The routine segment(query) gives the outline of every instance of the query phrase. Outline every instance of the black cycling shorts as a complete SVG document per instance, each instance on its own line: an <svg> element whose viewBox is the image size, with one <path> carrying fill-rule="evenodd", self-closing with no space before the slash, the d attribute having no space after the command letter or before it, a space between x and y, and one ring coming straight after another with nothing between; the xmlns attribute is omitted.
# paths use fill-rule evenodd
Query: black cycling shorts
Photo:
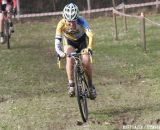
<svg viewBox="0 0 160 130"><path fill-rule="evenodd" d="M76 49L78 49L77 53L78 52L79 52L85 48L87 47L87 37L85 33L83 36L76 40L72 40L65 37L63 44L66 45L70 45Z"/></svg>
<svg viewBox="0 0 160 130"><path fill-rule="evenodd" d="M5 11L6 11L6 8L7 4L1 4L0 7L0 12Z"/></svg>

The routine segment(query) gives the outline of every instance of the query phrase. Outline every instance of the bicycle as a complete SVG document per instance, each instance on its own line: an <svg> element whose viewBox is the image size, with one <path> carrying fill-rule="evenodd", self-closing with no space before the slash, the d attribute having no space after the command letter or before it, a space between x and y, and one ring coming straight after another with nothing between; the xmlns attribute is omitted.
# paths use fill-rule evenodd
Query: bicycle
<svg viewBox="0 0 160 130"><path fill-rule="evenodd" d="M5 41L3 42L7 42L7 48L10 49L10 42L11 34L10 25L7 15L8 12L6 10L4 13L4 28L3 33L4 31L4 37Z"/></svg>
<svg viewBox="0 0 160 130"><path fill-rule="evenodd" d="M76 92L77 100L81 116L83 121L86 122L88 119L88 113L87 98L91 97L90 96L89 90L89 86L87 80L84 70L81 60L81 55L83 55L83 53L77 53L76 51L71 53L68 56L74 59L75 63L74 64L74 77ZM91 53L89 53L90 55L91 58Z"/></svg>
<svg viewBox="0 0 160 130"><path fill-rule="evenodd" d="M90 96L89 90L89 86L87 80L81 60L81 55L85 54L83 53L85 52L79 53L78 53L75 51L69 54L67 54L67 56L73 58L75 62L74 65L74 74L75 88L78 105L81 116L83 121L86 122L88 119L88 111L87 98L91 97ZM61 62L61 58L58 54L57 56L57 64L60 70L61 68L62 70ZM89 51L90 58L91 64L92 62L92 51Z"/></svg>
<svg viewBox="0 0 160 130"><path fill-rule="evenodd" d="M7 14L10 13L12 13L7 11L6 11L2 12L4 13L4 24L3 22L4 28L3 29L4 35L3 33L4 37L4 43L7 42L7 48L10 49L10 43L11 33L10 24ZM14 19L16 15L16 12L12 12L13 13Z"/></svg>

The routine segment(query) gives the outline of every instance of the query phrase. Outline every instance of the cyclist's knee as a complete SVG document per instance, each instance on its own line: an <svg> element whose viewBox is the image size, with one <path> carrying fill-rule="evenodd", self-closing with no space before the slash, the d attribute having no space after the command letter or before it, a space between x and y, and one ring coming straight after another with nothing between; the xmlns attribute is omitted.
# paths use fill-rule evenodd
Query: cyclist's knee
<svg viewBox="0 0 160 130"><path fill-rule="evenodd" d="M89 55L84 55L83 54L82 59L83 64L89 65L90 63L90 59Z"/></svg>
<svg viewBox="0 0 160 130"><path fill-rule="evenodd" d="M74 51L75 49L73 47L69 45L65 45L64 48L64 52L66 53L70 53Z"/></svg>
<svg viewBox="0 0 160 130"><path fill-rule="evenodd" d="M4 17L3 13L0 13L0 20L3 20L3 15Z"/></svg>
<svg viewBox="0 0 160 130"><path fill-rule="evenodd" d="M65 45L64 48L64 53L69 54L75 50L72 46L68 45ZM68 57L66 57L67 62L72 62L74 60L72 58Z"/></svg>
<svg viewBox="0 0 160 130"><path fill-rule="evenodd" d="M74 62L75 61L71 58L67 58L66 61L66 62L69 66L73 66Z"/></svg>

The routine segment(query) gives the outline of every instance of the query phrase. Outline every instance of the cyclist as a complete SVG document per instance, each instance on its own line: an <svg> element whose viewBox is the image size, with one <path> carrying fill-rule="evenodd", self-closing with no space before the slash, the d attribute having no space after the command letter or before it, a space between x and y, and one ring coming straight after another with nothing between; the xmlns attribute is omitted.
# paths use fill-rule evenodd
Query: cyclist
<svg viewBox="0 0 160 130"><path fill-rule="evenodd" d="M0 0L0 42L3 43L4 41L3 32L3 28L4 14L5 10L7 13L7 18L9 19L10 29L12 33L14 32L12 20L12 13L15 13L16 7L16 0ZM12 12L12 8L13 10L15 12Z"/></svg>
<svg viewBox="0 0 160 130"><path fill-rule="evenodd" d="M96 97L96 90L93 84L92 83L92 67L90 61L90 57L88 52L92 50L93 34L87 21L81 16L79 16L79 10L77 6L75 4L71 3L65 6L63 10L63 17L59 22L57 26L55 37L55 49L58 55L63 58L66 57L66 69L68 80L68 93L70 96L74 96L75 94L75 86L73 74L73 65L74 60L71 58L65 55L75 51L76 48L79 52L83 50L86 50L87 52L86 54L82 55L82 62L85 69L85 73L86 73L88 79L88 83L90 88L90 99L95 99ZM63 42L63 50L62 47L61 42Z"/></svg>

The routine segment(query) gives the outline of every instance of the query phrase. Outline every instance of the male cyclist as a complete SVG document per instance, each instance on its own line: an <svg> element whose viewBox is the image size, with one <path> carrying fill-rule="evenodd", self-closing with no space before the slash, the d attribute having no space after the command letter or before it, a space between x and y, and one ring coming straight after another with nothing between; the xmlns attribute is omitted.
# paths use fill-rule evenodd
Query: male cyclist
<svg viewBox="0 0 160 130"><path fill-rule="evenodd" d="M16 0L0 0L0 42L3 43L4 41L3 33L3 29L4 15L5 10L7 13L7 18L9 19L10 29L12 33L14 32L12 20L12 12L13 14L12 10L15 11L16 9Z"/></svg>
<svg viewBox="0 0 160 130"><path fill-rule="evenodd" d="M88 23L83 17L79 16L79 10L77 6L75 4L71 3L65 6L63 10L63 19L60 20L57 26L55 37L55 49L59 56L63 58L66 57L66 70L68 78L68 93L70 96L74 96L75 94L75 86L73 74L73 68L74 60L71 58L66 56L66 54L68 54L76 50L78 50L78 52L82 52L80 51L85 50L88 52L86 54L82 55L82 62L85 69L85 73L86 73L88 79L88 83L90 88L90 99L92 99L92 100L96 98L96 90L93 84L92 83L92 70L90 60L89 51L92 51L93 34ZM62 49L61 42L63 42L63 51Z"/></svg>

